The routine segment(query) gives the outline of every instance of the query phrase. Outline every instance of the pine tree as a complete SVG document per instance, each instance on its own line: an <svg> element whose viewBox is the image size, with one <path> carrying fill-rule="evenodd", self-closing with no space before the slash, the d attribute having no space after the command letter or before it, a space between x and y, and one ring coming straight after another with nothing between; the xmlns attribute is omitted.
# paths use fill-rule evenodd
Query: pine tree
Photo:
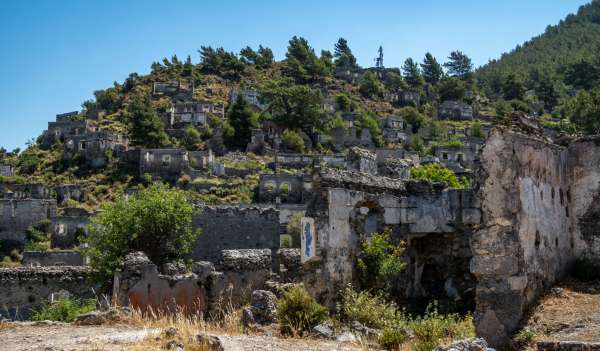
<svg viewBox="0 0 600 351"><path fill-rule="evenodd" d="M423 78L420 71L419 66L412 58L408 58L404 63L402 69L404 76L404 78L408 85L413 88L418 88L422 86L423 82Z"/></svg>
<svg viewBox="0 0 600 351"><path fill-rule="evenodd" d="M343 38L339 38L338 42L334 45L334 51L335 65L338 67L349 68L351 69L357 67L356 59L348 45L347 41Z"/></svg>
<svg viewBox="0 0 600 351"><path fill-rule="evenodd" d="M424 80L428 83L433 84L437 84L441 79L443 75L443 69L441 65L432 54L428 52L425 56L423 63L421 65L422 73Z"/></svg>
<svg viewBox="0 0 600 351"><path fill-rule="evenodd" d="M239 94L237 98L230 108L228 114L229 124L233 129L233 134L227 141L228 144L234 146L244 148L251 140L252 129L257 127L258 116L251 110L250 106L242 94Z"/></svg>
<svg viewBox="0 0 600 351"><path fill-rule="evenodd" d="M149 95L141 93L136 93L133 98L127 109L127 118L129 122L129 130L133 144L137 146L148 148L160 148L168 145L169 139L164 130L164 126L156 112L152 106Z"/></svg>
<svg viewBox="0 0 600 351"><path fill-rule="evenodd" d="M453 51L448 58L450 60L443 65L448 69L448 73L452 76L465 80L469 79L471 77L473 69L473 65L471 59L466 55L460 51Z"/></svg>

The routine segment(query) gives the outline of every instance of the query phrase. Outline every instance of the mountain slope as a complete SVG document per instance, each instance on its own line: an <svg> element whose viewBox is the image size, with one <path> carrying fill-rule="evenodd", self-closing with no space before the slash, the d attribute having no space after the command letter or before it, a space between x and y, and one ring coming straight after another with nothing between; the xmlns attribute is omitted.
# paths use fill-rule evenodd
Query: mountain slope
<svg viewBox="0 0 600 351"><path fill-rule="evenodd" d="M582 6L577 13L568 16L557 25L547 27L544 33L518 46L510 52L503 54L501 58L490 62L479 69L476 75L480 83L495 92L503 78L510 74L515 74L527 78L531 76L532 72L542 72L562 76L563 69L567 66L583 59L589 59L598 55L600 47L600 0L594 0L589 4Z"/></svg>

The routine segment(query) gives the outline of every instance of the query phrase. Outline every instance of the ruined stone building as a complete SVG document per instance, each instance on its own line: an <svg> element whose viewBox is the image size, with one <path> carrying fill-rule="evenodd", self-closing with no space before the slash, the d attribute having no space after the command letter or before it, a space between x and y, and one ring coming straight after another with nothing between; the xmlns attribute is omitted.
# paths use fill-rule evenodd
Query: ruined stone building
<svg viewBox="0 0 600 351"><path fill-rule="evenodd" d="M407 143L409 139L412 134L412 126L407 123L402 117L390 115L391 116L385 116L380 119L382 125L382 129L384 140L388 143L398 144L401 143Z"/></svg>
<svg viewBox="0 0 600 351"><path fill-rule="evenodd" d="M460 101L445 101L441 103L438 109L438 118L444 120L455 120L459 121L464 120L472 120L474 117L474 111L472 106L464 102Z"/></svg>
<svg viewBox="0 0 600 351"><path fill-rule="evenodd" d="M87 226L90 222L90 214L85 209L77 208L64 208L62 214L52 218L51 233L50 240L52 248L66 249L75 247L80 244L80 240L87 235Z"/></svg>
<svg viewBox="0 0 600 351"><path fill-rule="evenodd" d="M301 174L261 174L258 191L259 203L276 203L299 204L306 202L307 198L310 197L312 186L312 177Z"/></svg>
<svg viewBox="0 0 600 351"><path fill-rule="evenodd" d="M66 142L69 138L79 136L85 135L96 130L88 120L72 120L72 118L78 115L78 112L73 112L56 115L56 122L48 122L48 129L42 134L42 147L48 148L56 142Z"/></svg>
<svg viewBox="0 0 600 351"><path fill-rule="evenodd" d="M64 152L63 157L67 160L71 161L81 157L87 166L94 168L100 168L106 166L111 158L119 158L128 148L129 143L128 139L119 134L108 131L95 131L81 135L71 136L66 140L64 147Z"/></svg>
<svg viewBox="0 0 600 351"><path fill-rule="evenodd" d="M177 181L190 167L188 152L183 149L140 149L135 152L139 152L139 177L142 179L148 175L152 177L152 179L162 179L166 181L173 182Z"/></svg>
<svg viewBox="0 0 600 351"><path fill-rule="evenodd" d="M185 101L183 102L179 101L174 103L170 109L165 113L163 118L166 126L169 129L184 129L190 125L207 125L209 114L220 118L224 118L224 106L207 102Z"/></svg>
<svg viewBox="0 0 600 351"><path fill-rule="evenodd" d="M251 106L255 108L256 112L264 111L268 106L260 101L260 95L257 90L253 89L241 89L235 88L231 90L229 102L231 105L235 102L239 95L242 95L245 99Z"/></svg>
<svg viewBox="0 0 600 351"><path fill-rule="evenodd" d="M443 303L456 303L466 309L473 308L475 280L469 271L469 263L472 256L469 246L472 228L480 223L481 216L476 198L470 190L447 189L441 184L431 184L426 182L393 180L389 178L348 171L325 169L315 176L314 183L315 199L308 207L306 216L314 222L313 253L309 258L303 251L303 260L309 263L310 268L304 279L306 285L320 300L332 304L343 287L350 283L356 283L355 261L360 249L360 242L373 233L390 229L394 240L407 242L406 257L407 266L400 286L404 286L403 297L408 300L436 299Z"/></svg>
<svg viewBox="0 0 600 351"><path fill-rule="evenodd" d="M13 176L14 169L11 165L5 164L0 164L0 176L7 177L9 177Z"/></svg>
<svg viewBox="0 0 600 351"><path fill-rule="evenodd" d="M170 81L166 82L153 82L153 95L158 97L163 96L168 96L176 100L190 100L193 92L193 88L189 83L182 81Z"/></svg>
<svg viewBox="0 0 600 351"><path fill-rule="evenodd" d="M8 253L11 248L18 247L25 243L27 229L31 226L39 223L40 221L50 219L56 215L56 200L52 199L18 198L4 198L0 200L0 241L2 244L2 251Z"/></svg>

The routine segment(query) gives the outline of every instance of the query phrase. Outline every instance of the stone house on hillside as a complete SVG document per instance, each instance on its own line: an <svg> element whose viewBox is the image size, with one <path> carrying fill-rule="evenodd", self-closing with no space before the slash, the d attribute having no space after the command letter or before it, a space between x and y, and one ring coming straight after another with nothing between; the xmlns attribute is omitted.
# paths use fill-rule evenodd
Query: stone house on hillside
<svg viewBox="0 0 600 351"><path fill-rule="evenodd" d="M166 82L154 82L153 87L153 95L157 97L164 96L168 96L176 100L187 100L191 99L193 91L192 87L189 83L181 81L170 81Z"/></svg>
<svg viewBox="0 0 600 351"><path fill-rule="evenodd" d="M398 143L405 143L409 141L409 138L412 133L412 126L405 121L402 117L390 115L380 118L380 122L382 126L382 130L384 139L387 143L397 144Z"/></svg>
<svg viewBox="0 0 600 351"><path fill-rule="evenodd" d="M63 157L68 160L72 160L78 157L82 157L85 161L86 165L93 168L101 168L108 164L111 157L119 158L128 148L129 143L128 139L119 134L108 131L95 131L82 135L72 136L66 140L65 144Z"/></svg>
<svg viewBox="0 0 600 351"><path fill-rule="evenodd" d="M267 105L262 103L261 104L259 92L254 89L241 89L235 88L231 90L229 102L231 104L233 104L241 93L248 103L256 109L256 112L264 111L267 107Z"/></svg>
<svg viewBox="0 0 600 351"><path fill-rule="evenodd" d="M464 102L460 101L445 101L438 107L438 118L444 120L455 120L459 121L464 120L472 120L474 117L474 110L472 106Z"/></svg>
<svg viewBox="0 0 600 351"><path fill-rule="evenodd" d="M213 115L222 118L224 117L224 106L205 102L197 102L188 101L184 102L177 102L165 113L163 118L167 128L182 129L190 125L206 125L208 122L208 116Z"/></svg>
<svg viewBox="0 0 600 351"><path fill-rule="evenodd" d="M304 203L309 196L312 188L312 179L310 176L301 174L261 174L260 179L258 192L259 196L259 202L264 203L276 203L299 204Z"/></svg>
<svg viewBox="0 0 600 351"><path fill-rule="evenodd" d="M14 169L11 165L5 164L0 164L0 176L6 177L10 177L13 175Z"/></svg>
<svg viewBox="0 0 600 351"><path fill-rule="evenodd" d="M76 111L74 112L67 113L56 115L56 122L48 122L48 129L43 133L42 142L42 147L48 148L56 142L65 142L68 138L76 136L81 136L94 131L95 129L88 120L74 121L71 119L79 114Z"/></svg>
<svg viewBox="0 0 600 351"><path fill-rule="evenodd" d="M139 149L139 175L142 180L146 175L150 175L154 179L160 179L175 182L190 168L188 153L185 149Z"/></svg>

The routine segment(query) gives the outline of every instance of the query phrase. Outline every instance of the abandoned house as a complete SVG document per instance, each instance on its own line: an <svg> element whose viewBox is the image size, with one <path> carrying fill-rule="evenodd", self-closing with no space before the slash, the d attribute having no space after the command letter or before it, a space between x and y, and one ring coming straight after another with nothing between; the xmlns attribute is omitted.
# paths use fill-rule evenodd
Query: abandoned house
<svg viewBox="0 0 600 351"><path fill-rule="evenodd" d="M199 102L188 101L184 102L175 102L172 106L164 115L164 118L167 128L182 129L190 125L206 125L208 122L208 116L213 115L222 118L224 117L224 109L223 105L219 105L206 102Z"/></svg>
<svg viewBox="0 0 600 351"><path fill-rule="evenodd" d="M56 215L56 200L52 199L39 199L28 198L24 199L0 199L0 241L2 244L2 252L8 253L13 247L24 244L26 237L26 231L31 226L39 223L40 221L50 219Z"/></svg>
<svg viewBox="0 0 600 351"><path fill-rule="evenodd" d="M139 177L142 179L148 175L152 177L152 179L161 179L172 182L176 181L190 168L190 163L187 150L182 149L139 149Z"/></svg>
<svg viewBox="0 0 600 351"><path fill-rule="evenodd" d="M455 120L459 121L468 120L472 120L474 117L474 111L472 106L464 102L460 101L445 101L438 107L438 118L444 120Z"/></svg>
<svg viewBox="0 0 600 351"><path fill-rule="evenodd" d="M64 142L71 137L84 135L95 130L95 129L88 120L74 120L70 119L79 114L76 112L70 112L72 113L61 114L56 116L56 122L48 122L48 129L43 134L41 146L44 148L48 148L56 142Z"/></svg>
<svg viewBox="0 0 600 351"><path fill-rule="evenodd" d="M463 175L473 170L477 159L477 150L478 149L464 145L460 147L445 146L435 146L433 150L434 156L438 158L440 163L457 174L458 175Z"/></svg>
<svg viewBox="0 0 600 351"><path fill-rule="evenodd" d="M405 121L402 117L390 115L380 118L384 140L388 143L396 144L401 143L407 143L412 133L412 126Z"/></svg>
<svg viewBox="0 0 600 351"><path fill-rule="evenodd" d="M153 82L153 95L158 97L161 96L168 96L176 100L186 100L190 99L193 92L193 89L189 83L181 81L170 81L166 82Z"/></svg>
<svg viewBox="0 0 600 351"><path fill-rule="evenodd" d="M474 289L476 281L469 271L469 263L472 257L469 245L472 227L480 223L481 214L477 200L471 190L446 189L442 185L419 181L404 181L349 171L324 169L314 179L314 201L309 204L303 225L302 261L306 262L304 280L310 291L322 301L331 305L342 288L350 283L356 283L355 261L360 248L360 242L375 232L381 233L387 228L396 242L402 241L406 242L405 261L407 265L398 286L403 287L398 293L408 301L418 301L422 299L437 299L442 304L457 303L462 310L472 310L474 306Z"/></svg>
<svg viewBox="0 0 600 351"><path fill-rule="evenodd" d="M64 146L65 150L63 156L67 160L73 160L80 157L84 160L86 165L93 168L100 168L107 165L111 158L118 158L128 149L128 139L119 134L108 131L96 131L82 135L72 136L68 138Z"/></svg>
<svg viewBox="0 0 600 351"><path fill-rule="evenodd" d="M7 177L12 177L13 175L14 169L11 165L5 164L0 164L0 176Z"/></svg>
<svg viewBox="0 0 600 351"><path fill-rule="evenodd" d="M87 226L90 222L90 214L85 209L77 208L64 208L62 214L52 218L52 225L50 239L52 248L58 248L63 249L72 248L80 244L80 239L87 235Z"/></svg>
<svg viewBox="0 0 600 351"><path fill-rule="evenodd" d="M255 109L255 112L259 112L264 111L268 106L260 101L260 95L257 90L253 89L243 89L235 88L231 90L231 92L229 101L230 105L234 103L240 94L244 97L247 102Z"/></svg>
<svg viewBox="0 0 600 351"><path fill-rule="evenodd" d="M260 177L258 193L260 203L276 203L299 204L304 203L311 194L312 184L312 179L310 176L301 174L261 174Z"/></svg>

